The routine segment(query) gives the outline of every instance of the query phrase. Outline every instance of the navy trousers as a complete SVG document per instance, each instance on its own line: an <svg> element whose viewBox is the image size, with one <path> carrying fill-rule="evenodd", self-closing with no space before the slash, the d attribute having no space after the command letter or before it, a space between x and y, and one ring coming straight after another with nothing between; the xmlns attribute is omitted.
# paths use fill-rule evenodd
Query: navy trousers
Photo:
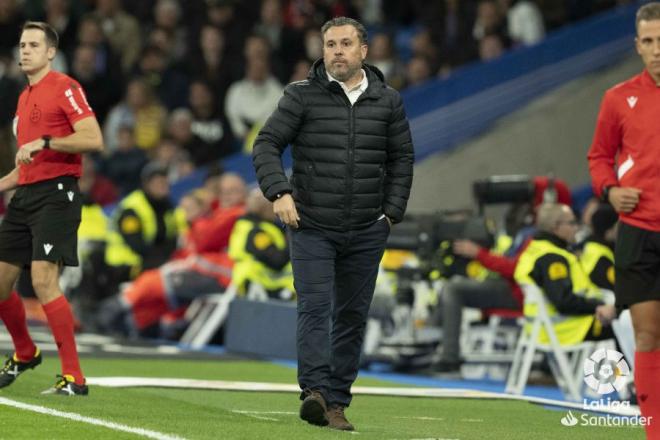
<svg viewBox="0 0 660 440"><path fill-rule="evenodd" d="M357 376L368 311L373 295L379 265L389 233L389 224L384 218L361 230L341 232L308 228L290 229L291 253L295 288L297 293L297 333L298 381L302 390L308 389L320 391L329 405L349 406L351 399L350 388Z"/></svg>

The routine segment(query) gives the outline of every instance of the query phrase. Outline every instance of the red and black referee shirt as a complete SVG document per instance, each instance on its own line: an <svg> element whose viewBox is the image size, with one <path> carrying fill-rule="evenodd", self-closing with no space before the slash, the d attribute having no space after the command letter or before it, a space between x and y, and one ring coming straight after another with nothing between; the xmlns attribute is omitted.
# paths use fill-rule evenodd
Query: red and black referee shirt
<svg viewBox="0 0 660 440"><path fill-rule="evenodd" d="M615 86L606 92L602 102L592 145L588 154L589 164L594 191L599 197L604 186L615 186L634 187L642 190L639 203L634 211L627 214L620 214L620 218L623 222L640 228L660 232L660 88L645 69L641 74Z"/></svg>
<svg viewBox="0 0 660 440"><path fill-rule="evenodd" d="M55 138L68 136L74 132L73 125L79 121L94 114L79 83L67 75L55 71L51 71L36 84L27 86L20 95L14 120L14 132L19 147L45 135L49 135ZM51 150L43 150L33 157L32 163L19 166L19 185L30 184L66 175L80 177L81 173L81 158L79 154L64 153Z"/></svg>

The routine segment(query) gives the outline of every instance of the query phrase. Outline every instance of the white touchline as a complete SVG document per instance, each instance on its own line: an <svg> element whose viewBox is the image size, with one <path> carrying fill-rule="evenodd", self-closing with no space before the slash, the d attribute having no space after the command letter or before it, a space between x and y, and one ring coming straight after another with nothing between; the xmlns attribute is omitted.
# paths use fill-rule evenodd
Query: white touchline
<svg viewBox="0 0 660 440"><path fill-rule="evenodd" d="M185 440L185 438L181 437L140 428L136 428L116 423L68 412L64 412L40 406L28 404L0 397L0 405L3 405L57 417L104 427L115 430L131 433L145 437L160 440Z"/></svg>

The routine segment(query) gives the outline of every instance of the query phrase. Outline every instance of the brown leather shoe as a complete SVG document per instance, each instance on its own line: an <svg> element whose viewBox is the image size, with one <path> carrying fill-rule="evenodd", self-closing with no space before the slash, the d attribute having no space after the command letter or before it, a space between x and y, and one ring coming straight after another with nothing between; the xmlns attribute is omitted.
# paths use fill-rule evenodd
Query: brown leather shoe
<svg viewBox="0 0 660 440"><path fill-rule="evenodd" d="M354 427L346 418L344 413L345 407L337 405L333 405L327 412L328 426L333 429L349 431L353 431Z"/></svg>
<svg viewBox="0 0 660 440"><path fill-rule="evenodd" d="M304 392L306 396L301 405L300 410L300 418L313 425L324 426L328 425L327 410L327 406L324 397L319 391L313 390L305 390Z"/></svg>

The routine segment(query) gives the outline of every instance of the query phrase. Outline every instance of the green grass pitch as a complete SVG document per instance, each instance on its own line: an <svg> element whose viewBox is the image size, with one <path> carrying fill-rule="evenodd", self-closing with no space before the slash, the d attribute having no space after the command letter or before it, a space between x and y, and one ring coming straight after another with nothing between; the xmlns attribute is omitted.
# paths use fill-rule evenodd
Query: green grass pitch
<svg viewBox="0 0 660 440"><path fill-rule="evenodd" d="M57 359L51 356L40 367L23 375L11 386L0 391L0 397L23 403L76 414L188 439L345 439L353 437L361 439L579 439L643 439L642 428L568 427L560 425L560 419L565 413L522 402L490 400L356 396L346 414L358 431L352 434L309 425L298 419L299 397L291 393L232 392L154 388L132 388L118 389L90 386L90 397L43 396L38 393L53 384L59 367ZM213 361L83 358L83 369L89 377L110 376L138 376L289 383L295 383L295 369L259 361ZM71 420L0 405L0 439L135 439L147 437ZM357 385L397 386L388 382L359 378Z"/></svg>

